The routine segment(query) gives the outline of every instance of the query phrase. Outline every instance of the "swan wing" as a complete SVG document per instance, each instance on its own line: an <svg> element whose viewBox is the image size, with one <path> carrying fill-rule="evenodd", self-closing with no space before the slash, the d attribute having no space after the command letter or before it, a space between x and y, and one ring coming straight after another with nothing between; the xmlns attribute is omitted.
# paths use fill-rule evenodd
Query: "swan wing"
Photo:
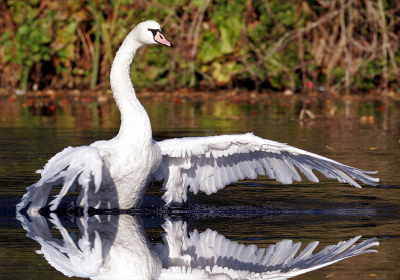
<svg viewBox="0 0 400 280"><path fill-rule="evenodd" d="M157 143L162 152L163 158L155 176L157 180L165 179L163 187L166 191L164 198L167 203L176 202L181 203L187 200L187 189L190 185L190 191L197 194L200 189L208 194L214 193L228 184L246 178L254 179L259 175L266 175L284 184L290 184L294 180L298 181L302 180L296 167L311 181L315 182L319 181L313 172L313 168L328 178L335 178L339 181L348 183L359 188L360 186L355 179L374 186L379 179L368 176L377 172L366 171L344 165L333 160L281 143L260 138L250 133L241 135L229 135L173 139L165 140Z"/></svg>
<svg viewBox="0 0 400 280"><path fill-rule="evenodd" d="M41 245L41 249L35 252L43 255L50 265L69 277L75 276L87 278L97 276L103 263L102 254L102 248L100 235L95 230L95 237L92 244L89 240L88 233L83 234L81 239L78 240L73 233L69 234L66 229L62 226L60 221L54 213L50 213L50 220L61 233L62 239L53 238L48 225L44 217L39 215L35 215L27 217L17 212L17 219L21 222L23 227L27 232L27 236L36 241Z"/></svg>
<svg viewBox="0 0 400 280"><path fill-rule="evenodd" d="M54 185L62 184L63 186L60 192L51 203L50 210L55 210L58 206L63 196L67 193L69 189L74 188L76 183L82 186L82 191L85 191L84 200L84 206L88 207L86 193L89 187L93 185L96 192L100 187L102 180L102 173L103 161L98 149L93 147L85 146L79 147L70 147L66 148L48 161L43 170L38 170L37 173L41 173L41 179L37 182L27 188L27 192L23 197L21 201L17 206L17 211L24 209L31 201L30 210L42 208L46 203L51 190Z"/></svg>
<svg viewBox="0 0 400 280"><path fill-rule="evenodd" d="M291 240L283 240L266 248L259 249L256 245L245 245L232 241L215 231L208 229L200 234L196 229L188 235L186 222L178 221L167 221L163 225L166 233L163 237L165 245L157 244L156 249L164 266L160 279L286 279L327 266L347 258L376 251L369 248L379 245L375 237L354 245L362 236L358 236L349 240L340 242L336 245L329 245L314 255L313 252L319 243L318 241L311 242L299 253L301 243L295 243Z"/></svg>

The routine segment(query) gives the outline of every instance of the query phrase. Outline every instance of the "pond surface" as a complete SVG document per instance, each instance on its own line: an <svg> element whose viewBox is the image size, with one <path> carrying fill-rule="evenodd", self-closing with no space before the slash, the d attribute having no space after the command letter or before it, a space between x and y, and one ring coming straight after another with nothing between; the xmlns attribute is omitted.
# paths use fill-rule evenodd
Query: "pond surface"
<svg viewBox="0 0 400 280"><path fill-rule="evenodd" d="M150 116L156 140L189 136L202 136L251 132L260 137L286 143L299 148L325 156L345 164L366 170L378 170L381 182L377 187L365 186L360 189L318 176L322 181L316 184L305 181L285 186L266 177L260 177L255 180L244 180L230 185L210 196L204 194L192 195L184 206L177 206L164 215L141 215L147 236L153 245L162 241L163 225L167 216L174 220L185 220L189 231L205 232L207 228L217 232L230 240L243 244L256 244L258 248L265 248L286 238L304 244L317 240L321 242L315 251L362 234L361 240L377 237L379 242L378 253L360 255L300 276L294 279L389 279L400 279L400 103L392 100L381 101L373 98L331 99L310 98L305 101L297 97L242 99L234 97L223 98L152 97L142 96L141 100ZM38 180L39 176L33 172L43 166L47 160L67 146L86 145L101 139L109 139L118 133L119 113L109 95L95 97L45 95L28 97L7 97L0 100L0 279L68 279L52 267L34 251L41 249L38 243L26 237L26 232L15 218L15 206L25 192L26 187ZM163 206L161 183L154 181L147 189L143 208L153 210ZM297 120L303 106L317 116L313 121L306 116L303 122ZM62 224L70 231L79 231L75 223L66 217L61 217ZM72 195L65 198L64 207L73 199Z"/></svg>

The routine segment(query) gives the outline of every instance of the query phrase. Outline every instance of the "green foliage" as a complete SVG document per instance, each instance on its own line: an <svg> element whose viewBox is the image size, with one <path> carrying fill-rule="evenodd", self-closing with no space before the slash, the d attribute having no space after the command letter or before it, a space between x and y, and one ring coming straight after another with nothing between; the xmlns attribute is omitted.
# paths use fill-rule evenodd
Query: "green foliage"
<svg viewBox="0 0 400 280"><path fill-rule="evenodd" d="M106 1L100 0L54 1L26 0L9 0L1 6L0 27L0 86L19 83L22 88L38 83L43 87L68 88L84 88L99 86L108 87L108 77L114 54L129 31L141 21L152 19L164 24L163 29L166 37L176 45L175 49L170 49L151 47L151 51L139 52L132 67L132 76L136 87L158 90L192 86L221 87L243 86L260 89L264 86L274 90L301 86L308 81L328 87L342 88L344 84L352 89L365 90L382 85L400 86L400 55L398 41L399 22L394 18L398 12L396 1L377 0L383 7L383 17L378 5L366 6L371 0L356 2L338 1L326 6L318 1L246 0L231 1L225 0L204 1L200 0L152 0L148 1L118 0ZM390 34L385 52L382 46L385 32ZM6 69L17 69L18 75L7 75ZM342 26L346 26L346 41L343 45ZM344 11L344 22L341 22L340 11Z"/></svg>

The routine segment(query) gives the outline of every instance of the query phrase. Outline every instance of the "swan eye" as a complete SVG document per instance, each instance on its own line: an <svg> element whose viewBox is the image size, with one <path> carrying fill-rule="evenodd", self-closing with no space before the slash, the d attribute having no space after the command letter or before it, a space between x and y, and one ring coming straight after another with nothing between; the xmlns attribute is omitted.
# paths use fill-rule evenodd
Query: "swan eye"
<svg viewBox="0 0 400 280"><path fill-rule="evenodd" d="M152 32L154 38L156 36L158 32L161 33L162 33L162 31L158 29L149 29L151 28L147 29Z"/></svg>
<svg viewBox="0 0 400 280"><path fill-rule="evenodd" d="M167 40L165 38L162 34L162 31L159 29L149 29L151 28L147 29L152 32L154 41L159 44L161 44L166 46L173 47L173 44Z"/></svg>

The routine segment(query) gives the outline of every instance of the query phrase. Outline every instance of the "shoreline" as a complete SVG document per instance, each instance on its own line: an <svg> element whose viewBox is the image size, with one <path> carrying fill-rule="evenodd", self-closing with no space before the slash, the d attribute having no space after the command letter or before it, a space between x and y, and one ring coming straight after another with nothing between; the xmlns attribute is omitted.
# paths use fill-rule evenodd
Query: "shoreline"
<svg viewBox="0 0 400 280"><path fill-rule="evenodd" d="M382 90L375 90L363 93L341 94L336 91L318 91L310 90L307 92L295 92L289 89L275 92L270 91L266 92L258 92L254 90L250 91L244 89L236 88L231 90L217 90L205 91L190 89L180 89L173 91L152 91L144 90L135 93L140 98L157 98L166 99L179 98L187 100L197 100L202 99L206 100L213 99L219 100L230 99L234 99L238 101L258 100L272 98L280 98L287 99L292 98L297 99L301 98L336 99L385 99L389 98L398 101L400 100L400 91L397 92L392 89L386 91ZM17 89L12 90L0 89L0 98L27 97L41 97L60 98L87 97L105 99L103 98L112 97L112 93L111 89L101 90L52 90L52 89L23 92Z"/></svg>

